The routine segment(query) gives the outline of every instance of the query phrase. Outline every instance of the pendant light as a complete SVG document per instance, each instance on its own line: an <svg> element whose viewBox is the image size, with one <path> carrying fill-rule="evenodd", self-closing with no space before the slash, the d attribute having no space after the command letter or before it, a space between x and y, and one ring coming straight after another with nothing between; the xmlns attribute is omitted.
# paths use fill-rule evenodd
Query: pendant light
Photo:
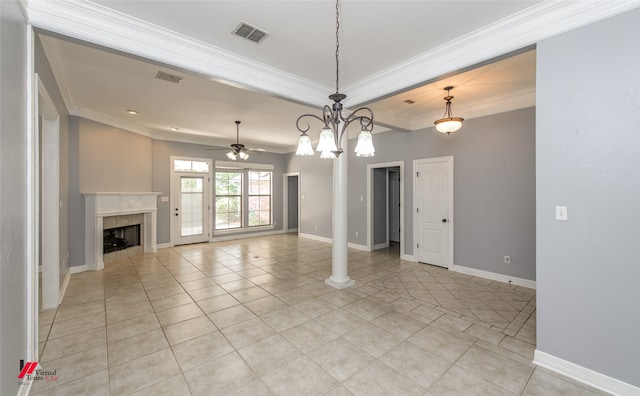
<svg viewBox="0 0 640 396"><path fill-rule="evenodd" d="M447 92L447 96L442 99L446 100L445 111L443 118L435 121L436 128L439 132L449 134L456 131L460 129L464 120L463 118L459 117L454 117L452 113L451 106L451 101L454 97L450 95L450 91L455 87L449 86L444 88Z"/></svg>

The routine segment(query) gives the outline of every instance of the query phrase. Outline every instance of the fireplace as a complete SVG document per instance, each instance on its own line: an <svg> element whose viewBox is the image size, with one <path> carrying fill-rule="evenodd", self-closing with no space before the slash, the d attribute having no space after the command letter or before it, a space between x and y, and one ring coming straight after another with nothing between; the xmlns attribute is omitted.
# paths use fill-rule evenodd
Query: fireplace
<svg viewBox="0 0 640 396"><path fill-rule="evenodd" d="M85 203L85 269L90 270L99 270L104 268L105 253L108 261L117 260L126 256L157 251L156 233L157 209L157 197L160 193L154 192L100 193L84 193ZM128 247L123 250L109 252L110 248L133 244L133 247ZM136 234L137 241L132 242L120 241L129 239L130 234ZM132 226L133 228L127 231L123 230L113 231L122 228L127 229ZM110 241L105 241L106 236Z"/></svg>
<svg viewBox="0 0 640 396"><path fill-rule="evenodd" d="M140 246L140 224L127 226L107 229L103 230L103 254L124 250L131 247Z"/></svg>

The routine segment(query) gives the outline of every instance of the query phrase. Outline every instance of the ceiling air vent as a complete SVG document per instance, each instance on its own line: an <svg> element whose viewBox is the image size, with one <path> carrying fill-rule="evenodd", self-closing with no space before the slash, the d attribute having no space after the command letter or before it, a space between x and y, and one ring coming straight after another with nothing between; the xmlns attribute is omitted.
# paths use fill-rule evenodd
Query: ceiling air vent
<svg viewBox="0 0 640 396"><path fill-rule="evenodd" d="M268 36L268 33L254 26L250 25L245 22L241 22L232 33L236 35L244 38L258 44Z"/></svg>
<svg viewBox="0 0 640 396"><path fill-rule="evenodd" d="M182 77L170 74L162 71L158 71L157 75L156 73L156 78L159 79L178 84L184 77Z"/></svg>

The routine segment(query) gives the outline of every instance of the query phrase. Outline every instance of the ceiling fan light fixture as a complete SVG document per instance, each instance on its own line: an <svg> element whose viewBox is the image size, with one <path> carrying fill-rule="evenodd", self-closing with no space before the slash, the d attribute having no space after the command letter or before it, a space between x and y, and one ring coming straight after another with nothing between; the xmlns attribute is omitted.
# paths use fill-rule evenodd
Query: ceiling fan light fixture
<svg viewBox="0 0 640 396"><path fill-rule="evenodd" d="M250 157L249 156L246 152L242 151L239 152L239 156L242 160L246 160Z"/></svg>
<svg viewBox="0 0 640 396"><path fill-rule="evenodd" d="M226 153L227 158L231 160L237 160L237 155L234 151L230 151Z"/></svg>
<svg viewBox="0 0 640 396"><path fill-rule="evenodd" d="M454 97L450 95L450 91L455 87L449 86L444 88L447 92L447 96L443 98L446 102L445 108L445 112L442 118L434 122L436 128L439 132L449 134L456 131L460 129L464 120L463 118L459 117L454 117L452 113L451 106L451 101Z"/></svg>

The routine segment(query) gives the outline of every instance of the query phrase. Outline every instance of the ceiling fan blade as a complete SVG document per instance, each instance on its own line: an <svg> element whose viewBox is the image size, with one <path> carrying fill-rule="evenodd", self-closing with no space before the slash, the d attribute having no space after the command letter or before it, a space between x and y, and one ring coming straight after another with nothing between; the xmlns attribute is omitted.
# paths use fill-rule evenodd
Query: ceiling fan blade
<svg viewBox="0 0 640 396"><path fill-rule="evenodd" d="M267 150L260 148L246 148L246 150L253 152L260 153L260 152L264 152Z"/></svg>

